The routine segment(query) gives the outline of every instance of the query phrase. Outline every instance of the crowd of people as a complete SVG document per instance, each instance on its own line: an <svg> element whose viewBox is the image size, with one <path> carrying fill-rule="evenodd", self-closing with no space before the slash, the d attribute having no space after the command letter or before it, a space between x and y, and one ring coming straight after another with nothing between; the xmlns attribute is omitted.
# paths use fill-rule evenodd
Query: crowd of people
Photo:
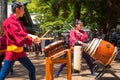
<svg viewBox="0 0 120 80"><path fill-rule="evenodd" d="M119 47L119 43L120 37L119 38L120 32L120 28L115 28L117 29L113 28L108 32L106 33L103 32L103 29L95 30L90 30L88 37L89 35L89 39L88 40L90 41L94 39L92 38L96 38L105 40L112 43L114 45L118 47Z"/></svg>

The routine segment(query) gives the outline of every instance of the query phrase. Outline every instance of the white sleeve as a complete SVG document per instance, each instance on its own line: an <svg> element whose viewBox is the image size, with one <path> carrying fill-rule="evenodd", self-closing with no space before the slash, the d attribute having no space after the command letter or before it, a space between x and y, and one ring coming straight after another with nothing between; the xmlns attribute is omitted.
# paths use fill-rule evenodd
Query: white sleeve
<svg viewBox="0 0 120 80"><path fill-rule="evenodd" d="M39 36L31 35L33 34L28 34L28 37L32 37L34 39L38 37Z"/></svg>

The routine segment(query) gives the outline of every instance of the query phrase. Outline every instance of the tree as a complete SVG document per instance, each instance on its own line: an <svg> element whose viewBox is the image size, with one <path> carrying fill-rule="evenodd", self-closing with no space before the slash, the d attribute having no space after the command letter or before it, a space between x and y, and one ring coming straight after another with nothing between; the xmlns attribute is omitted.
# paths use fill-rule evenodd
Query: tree
<svg viewBox="0 0 120 80"><path fill-rule="evenodd" d="M1 11L0 16L0 35L3 31L2 26L3 21L7 18L7 0L1 0L0 3L1 3L0 6L0 13Z"/></svg>
<svg viewBox="0 0 120 80"><path fill-rule="evenodd" d="M1 17L0 21L3 22L7 17L7 0L1 0L1 9L0 7L1 14L1 16L0 19Z"/></svg>
<svg viewBox="0 0 120 80"><path fill-rule="evenodd" d="M31 2L28 8L30 12L34 12L38 14L36 18L37 19L41 22L40 26L45 30L50 29L55 32L59 32L59 33L66 29L70 30L71 27L67 24L71 24L73 27L74 22L76 19L80 19L84 22L85 26L91 26L88 28L97 29L104 29L104 33L105 33L109 32L111 28L115 28L118 22L120 22L120 10L119 12L120 4L120 0L31 0ZM42 16L43 14L44 16L44 17Z"/></svg>

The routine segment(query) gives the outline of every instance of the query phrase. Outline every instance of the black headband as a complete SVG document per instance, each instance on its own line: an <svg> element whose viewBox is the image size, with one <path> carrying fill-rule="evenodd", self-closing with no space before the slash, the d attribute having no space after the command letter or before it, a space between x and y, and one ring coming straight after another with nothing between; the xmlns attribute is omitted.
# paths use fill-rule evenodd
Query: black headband
<svg viewBox="0 0 120 80"><path fill-rule="evenodd" d="M12 6L12 12L14 13L16 8L20 8L20 7L24 6L24 4L20 2L13 2L11 8Z"/></svg>

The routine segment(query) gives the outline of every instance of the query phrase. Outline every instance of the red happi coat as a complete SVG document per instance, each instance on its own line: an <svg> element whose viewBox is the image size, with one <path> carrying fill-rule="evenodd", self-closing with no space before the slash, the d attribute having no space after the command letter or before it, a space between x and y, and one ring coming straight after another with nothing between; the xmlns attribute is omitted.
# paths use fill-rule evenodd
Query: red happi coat
<svg viewBox="0 0 120 80"><path fill-rule="evenodd" d="M6 19L3 25L4 32L6 37L6 42L7 46L9 46L14 45L19 47L23 47L25 43L26 44L31 45L32 41L32 39L30 38L26 38L28 34L28 32L25 28L22 22L13 14L11 14L9 18ZM10 51L6 51L6 54L5 59L8 60L15 60L19 58L26 57L26 53L23 51L19 53L17 53Z"/></svg>
<svg viewBox="0 0 120 80"><path fill-rule="evenodd" d="M70 33L70 42L71 46L74 46L76 44L74 43L78 41L85 42L88 38L88 36L86 32L82 30L79 30L79 31L75 29L72 29ZM84 35L80 35L79 32L83 34Z"/></svg>

